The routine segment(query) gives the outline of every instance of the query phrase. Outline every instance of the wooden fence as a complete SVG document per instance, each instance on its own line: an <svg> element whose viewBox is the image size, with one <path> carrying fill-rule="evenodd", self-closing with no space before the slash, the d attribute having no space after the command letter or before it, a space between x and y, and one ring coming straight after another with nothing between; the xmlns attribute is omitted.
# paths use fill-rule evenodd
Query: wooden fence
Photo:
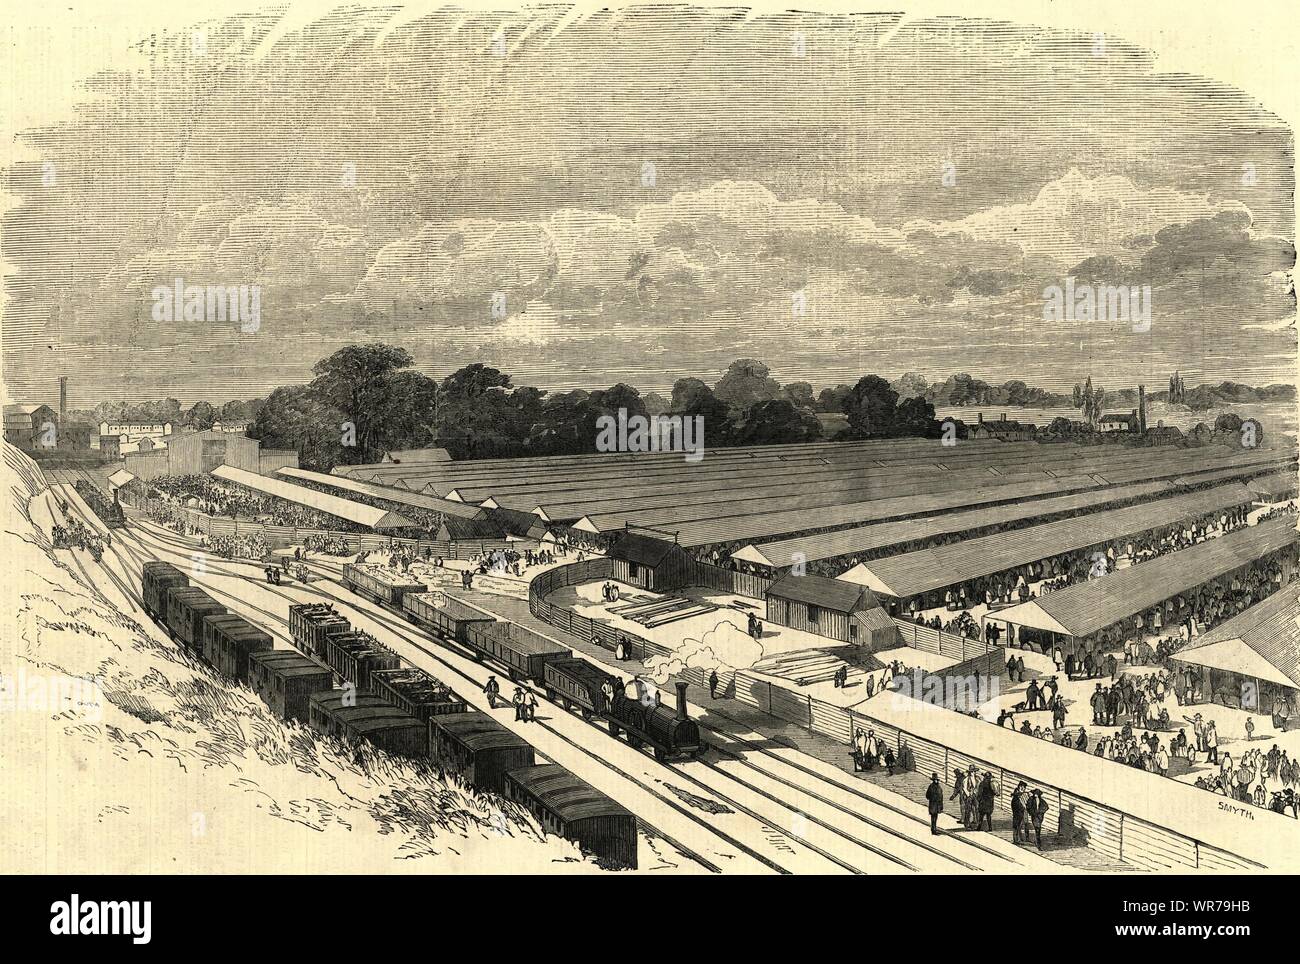
<svg viewBox="0 0 1300 964"><path fill-rule="evenodd" d="M559 589L588 582L613 578L614 570L613 560L602 556L558 567L540 573L529 582L529 610L535 617L578 638L588 640L612 653L616 651L619 639L623 640L626 655L635 659L643 660L651 656L670 657L675 653L672 649L633 633L618 629L576 613L570 609L550 603L547 597ZM708 671L690 666L676 675L694 685L707 687ZM734 672L719 670L719 695L732 696L734 692Z"/></svg>
<svg viewBox="0 0 1300 964"><path fill-rule="evenodd" d="M892 617L899 629L902 643L916 649L963 661L978 655L985 655L997 649L995 645L986 641L971 639L967 637L920 625L907 619L896 617Z"/></svg>
<svg viewBox="0 0 1300 964"><path fill-rule="evenodd" d="M765 598L766 591L775 580L720 567L695 559L691 576L691 584L760 600Z"/></svg>
<svg viewBox="0 0 1300 964"><path fill-rule="evenodd" d="M992 773L999 792L999 807L1010 813L1011 796L1020 780L1032 788L1041 789L1050 806L1043 829L1071 844L1088 846L1112 860L1125 862L1149 870L1200 868L1223 871L1259 869L1257 863L1209 846L1170 829L1138 819L1116 808L1054 787L1050 777L1015 772L987 759L968 756L937 742L874 718L868 713L836 706L790 690L742 669L735 676L735 698L750 706L848 746L857 729L872 730L897 750L905 741L912 751L920 774L939 773L949 794L953 770L971 767ZM1168 779L1152 774L1152 782ZM1159 786L1152 786L1151 792L1159 794ZM936 707L932 712L950 712Z"/></svg>

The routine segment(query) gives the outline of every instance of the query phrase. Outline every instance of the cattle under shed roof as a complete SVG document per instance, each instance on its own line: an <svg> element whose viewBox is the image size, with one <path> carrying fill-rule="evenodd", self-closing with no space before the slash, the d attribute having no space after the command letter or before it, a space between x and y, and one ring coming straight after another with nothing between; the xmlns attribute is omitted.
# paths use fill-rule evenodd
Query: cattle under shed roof
<svg viewBox="0 0 1300 964"><path fill-rule="evenodd" d="M787 574L774 581L767 591L767 595L812 605L838 612L851 612L861 609L877 607L879 603L873 593L865 587L836 579L810 574L801 575Z"/></svg>
<svg viewBox="0 0 1300 964"><path fill-rule="evenodd" d="M1287 514L1166 555L1055 591L1030 601L997 612L995 619L1083 638L1251 563L1296 543L1295 518Z"/></svg>
<svg viewBox="0 0 1300 964"><path fill-rule="evenodd" d="M543 764L509 771L509 778L519 785L565 823L597 817L631 816L630 812L558 764Z"/></svg>
<svg viewBox="0 0 1300 964"><path fill-rule="evenodd" d="M1294 587L1285 587L1195 640L1174 655L1173 659L1259 677L1293 688L1300 688L1300 597ZM1268 668L1257 665L1262 658Z"/></svg>

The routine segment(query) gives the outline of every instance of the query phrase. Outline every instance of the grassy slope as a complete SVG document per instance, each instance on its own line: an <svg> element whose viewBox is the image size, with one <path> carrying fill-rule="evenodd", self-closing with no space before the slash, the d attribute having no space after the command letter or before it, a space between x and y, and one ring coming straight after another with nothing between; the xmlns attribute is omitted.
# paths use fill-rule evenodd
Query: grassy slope
<svg viewBox="0 0 1300 964"><path fill-rule="evenodd" d="M52 550L49 529L62 516L37 467L7 444L0 474L6 518L0 551L6 561L0 630L0 670L14 693L18 674L47 687L94 679L102 691L102 703L65 701L57 705L0 708L0 871L70 873L156 872L451 873L487 870L548 873L598 870L565 841L545 837L523 811L417 766L366 748L347 750L274 716L248 689L234 686L193 661L155 628L128 618L93 592L67 550ZM87 553L74 551L86 571L99 576Z"/></svg>

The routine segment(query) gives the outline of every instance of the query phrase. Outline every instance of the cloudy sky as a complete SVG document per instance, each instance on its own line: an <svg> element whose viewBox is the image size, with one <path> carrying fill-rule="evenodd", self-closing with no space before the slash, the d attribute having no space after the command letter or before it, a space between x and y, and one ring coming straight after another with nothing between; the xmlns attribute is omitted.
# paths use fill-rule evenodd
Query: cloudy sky
<svg viewBox="0 0 1300 964"><path fill-rule="evenodd" d="M1108 388L1163 384L1173 369L1199 381L1295 381L1293 133L1251 96L1208 78L1161 73L1152 56L1117 39L982 21L653 8L581 14L557 5L526 14L360 8L311 20L252 14L142 35L128 56L85 78L76 116L25 131L26 157L10 167L2 250L8 266L3 373L13 398L50 400L59 373L71 374L75 407L117 397L226 400L309 379L312 362L345 344L376 339L404 345L430 375L483 360L543 388L603 387L620 380L660 391L685 374L713 379L735 357L759 357L782 379L825 384L916 370L936 381L955 371L1064 389L1088 375ZM1071 275L1083 282L1152 286L1151 331L1109 321L1043 321L1044 290ZM222 321L154 321L151 291L180 277L190 284L260 285L262 324L254 334ZM493 316L493 294L504 294L505 317Z"/></svg>

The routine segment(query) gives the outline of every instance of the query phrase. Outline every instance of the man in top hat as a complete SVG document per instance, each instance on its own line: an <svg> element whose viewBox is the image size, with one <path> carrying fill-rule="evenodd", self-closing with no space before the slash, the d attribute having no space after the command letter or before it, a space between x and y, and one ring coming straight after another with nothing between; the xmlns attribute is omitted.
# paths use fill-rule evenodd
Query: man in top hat
<svg viewBox="0 0 1300 964"><path fill-rule="evenodd" d="M944 790L941 784L937 773L932 773L931 782L926 792L932 834L936 835L940 833L937 824L938 818L944 809Z"/></svg>

